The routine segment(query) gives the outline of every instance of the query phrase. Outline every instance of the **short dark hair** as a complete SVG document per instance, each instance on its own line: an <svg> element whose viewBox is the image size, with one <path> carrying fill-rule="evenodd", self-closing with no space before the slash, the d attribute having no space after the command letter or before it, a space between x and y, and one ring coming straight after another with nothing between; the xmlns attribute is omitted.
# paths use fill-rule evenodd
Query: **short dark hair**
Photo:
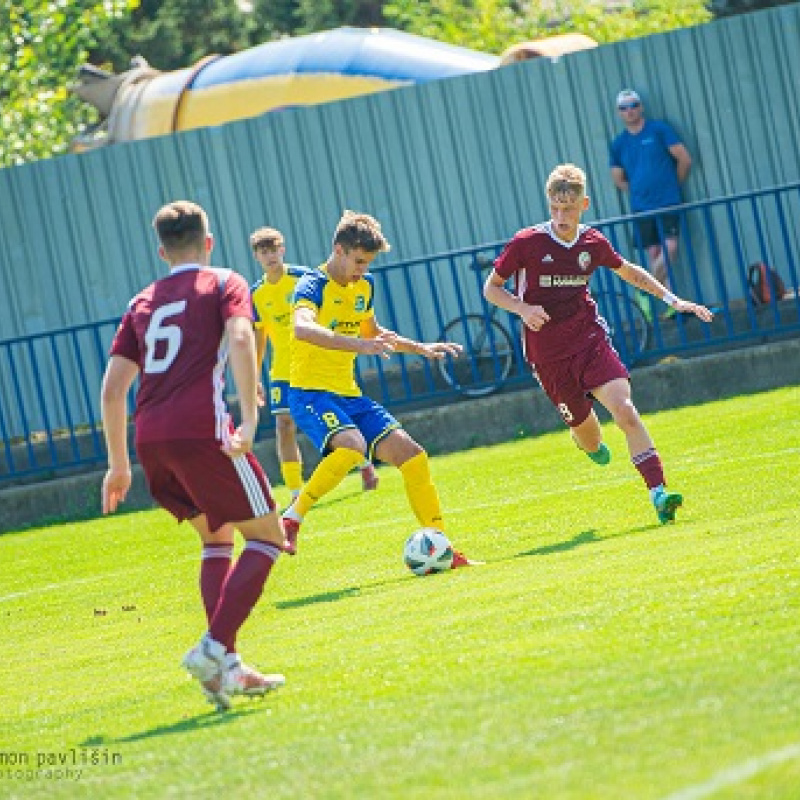
<svg viewBox="0 0 800 800"><path fill-rule="evenodd" d="M355 249L361 249L368 253L388 252L391 248L389 242L382 233L380 223L373 217L364 213L345 210L335 231L333 239L333 245L339 244L348 250Z"/></svg>
<svg viewBox="0 0 800 800"><path fill-rule="evenodd" d="M192 248L202 247L208 232L208 218L203 208L194 202L182 200L168 203L159 210L153 219L153 225L162 246L166 252L180 251Z"/></svg>
<svg viewBox="0 0 800 800"><path fill-rule="evenodd" d="M279 230L269 227L262 227L253 232L250 237L250 244L253 251L257 250L260 246L266 246L270 248L278 248L285 244L283 235Z"/></svg>

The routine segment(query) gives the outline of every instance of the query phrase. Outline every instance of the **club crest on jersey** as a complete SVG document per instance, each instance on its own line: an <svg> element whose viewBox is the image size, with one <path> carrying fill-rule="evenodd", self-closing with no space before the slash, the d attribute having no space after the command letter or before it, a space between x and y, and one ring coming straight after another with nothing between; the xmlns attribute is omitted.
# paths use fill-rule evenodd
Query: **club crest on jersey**
<svg viewBox="0 0 800 800"><path fill-rule="evenodd" d="M366 306L366 298L362 295L358 295L355 299L355 310L360 312L365 310Z"/></svg>
<svg viewBox="0 0 800 800"><path fill-rule="evenodd" d="M591 263L591 257L588 251L584 251L579 254L578 259L578 266L584 271L590 267Z"/></svg>

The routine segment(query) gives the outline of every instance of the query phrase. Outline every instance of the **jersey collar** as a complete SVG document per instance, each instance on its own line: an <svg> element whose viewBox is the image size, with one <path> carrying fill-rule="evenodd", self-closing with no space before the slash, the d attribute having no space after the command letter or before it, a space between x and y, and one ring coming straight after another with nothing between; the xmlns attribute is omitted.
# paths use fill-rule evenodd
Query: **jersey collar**
<svg viewBox="0 0 800 800"><path fill-rule="evenodd" d="M588 226L579 223L576 234L573 240L568 242L563 240L555 234L552 228L552 221L547 221L544 225L544 229L555 242L565 248L570 248L575 245L582 234L587 228Z"/></svg>

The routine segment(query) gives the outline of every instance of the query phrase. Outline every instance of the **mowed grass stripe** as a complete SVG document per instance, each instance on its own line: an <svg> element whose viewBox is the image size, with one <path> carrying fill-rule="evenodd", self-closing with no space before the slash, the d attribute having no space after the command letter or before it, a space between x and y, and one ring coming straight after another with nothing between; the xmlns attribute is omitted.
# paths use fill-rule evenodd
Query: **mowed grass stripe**
<svg viewBox="0 0 800 800"><path fill-rule="evenodd" d="M259 667L286 672L288 687L260 702L240 702L228 716L210 713L178 662L204 628L196 587L198 547L193 533L158 510L0 537L3 568L0 614L8 647L0 669L5 698L0 717L6 754L117 753L122 763L88 765L78 781L0 776L0 796L146 798L228 795L249 798L520 798L661 800L727 775L714 800L798 797L800 760L788 756L754 771L730 771L796 744L799 713L800 507L797 454L800 449L800 393L789 389L646 416L672 483L687 499L677 525L659 526L615 427L605 428L615 459L603 470L577 452L564 432L432 459L452 538L467 552L488 561L485 567L417 580L400 563L401 544L414 527L396 471L383 468L379 492L362 496L355 474L310 515L297 559L283 558L241 637L242 654Z"/></svg>

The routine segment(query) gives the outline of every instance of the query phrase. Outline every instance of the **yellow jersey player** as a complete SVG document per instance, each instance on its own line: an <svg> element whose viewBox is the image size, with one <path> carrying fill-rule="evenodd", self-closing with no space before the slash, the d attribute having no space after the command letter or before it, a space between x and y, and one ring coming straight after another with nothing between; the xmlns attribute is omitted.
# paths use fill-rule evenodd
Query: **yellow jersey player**
<svg viewBox="0 0 800 800"><path fill-rule="evenodd" d="M429 359L457 356L461 346L449 342L420 343L379 326L374 313L374 282L367 269L378 254L391 249L376 219L366 214L346 211L336 228L328 261L299 280L294 294L291 348L289 407L297 424L324 456L302 490L283 515L286 553L295 554L300 526L305 515L319 499L336 487L366 454L399 468L411 508L420 526L444 529L439 497L431 477L427 453L385 408L362 394L355 377L355 358L360 354L390 357L393 352L416 354ZM474 564L456 551L452 568Z"/></svg>
<svg viewBox="0 0 800 800"><path fill-rule="evenodd" d="M309 270L305 268L284 263L285 243L282 233L274 228L265 227L257 230L250 237L251 248L264 273L251 288L256 337L257 374L261 375L268 340L271 346L269 378L269 407L276 424L276 448L283 480L293 499L298 495L302 484L302 458L297 441L296 426L289 412L288 403L289 373L289 329L291 302L297 280ZM377 489L378 477L371 462L367 461L361 465L362 485L365 490ZM259 383L259 398L262 405L266 402L263 384Z"/></svg>

